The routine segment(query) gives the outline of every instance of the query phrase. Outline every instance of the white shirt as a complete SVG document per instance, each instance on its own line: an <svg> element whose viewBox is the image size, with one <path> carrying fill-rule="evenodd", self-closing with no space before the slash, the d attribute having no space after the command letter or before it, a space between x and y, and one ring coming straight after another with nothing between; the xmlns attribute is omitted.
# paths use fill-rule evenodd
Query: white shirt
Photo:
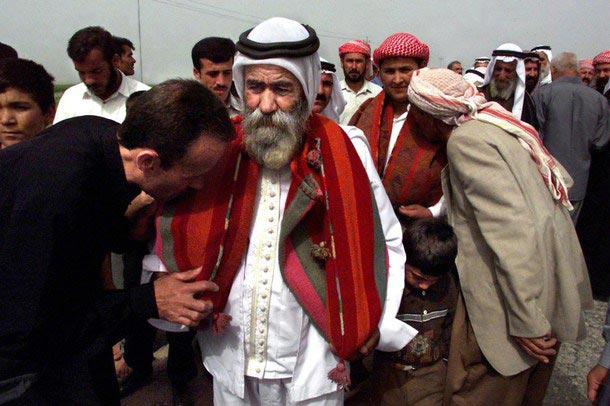
<svg viewBox="0 0 610 406"><path fill-rule="evenodd" d="M363 102L378 95L383 89L379 86L369 81L365 80L363 85L359 91L355 92L347 85L344 79L340 83L343 96L347 103L343 112L340 116L340 124L347 125L353 115Z"/></svg>
<svg viewBox="0 0 610 406"><path fill-rule="evenodd" d="M387 167L392 152L394 148L399 134L406 120L409 110L410 104L406 111L398 117L393 118L393 124L388 147L388 151L386 155L386 160L384 166L384 172Z"/></svg>
<svg viewBox="0 0 610 406"><path fill-rule="evenodd" d="M230 324L221 335L215 334L210 329L199 331L198 336L205 367L227 390L243 399L246 375L261 379L292 378L289 391L292 402L303 401L336 391L338 386L327 378L327 374L340 360L331 352L328 344L310 321L284 282L279 271L278 250L278 233L292 176L287 168L279 171L261 170L248 248L231 289L224 312L233 316ZM386 299L379 327L380 337L377 349L384 351L396 351L402 349L418 332L396 318L404 286L404 266L406 258L402 244L402 230L372 162L369 145L362 131L354 127L340 126L350 138L365 168L377 203L388 250L389 268ZM168 272L158 259L153 267L146 266L144 270Z"/></svg>
<svg viewBox="0 0 610 406"><path fill-rule="evenodd" d="M126 76L120 71L122 80L118 90L105 100L101 99L88 89L84 83L80 83L69 88L65 91L60 100L57 109L54 120L54 124L66 119L79 116L90 115L98 116L110 119L120 123L124 121L126 114L126 99L133 93L137 91L144 91L150 89L149 86Z"/></svg>

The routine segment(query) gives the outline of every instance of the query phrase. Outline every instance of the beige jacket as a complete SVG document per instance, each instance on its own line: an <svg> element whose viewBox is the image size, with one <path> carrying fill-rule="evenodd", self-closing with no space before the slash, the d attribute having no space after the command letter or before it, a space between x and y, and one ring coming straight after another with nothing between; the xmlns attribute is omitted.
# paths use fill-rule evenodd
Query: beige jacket
<svg viewBox="0 0 610 406"><path fill-rule="evenodd" d="M554 202L529 154L514 137L495 126L473 120L454 129L447 145L448 164L443 173L443 190L447 203L449 222L455 229L458 239L457 266L468 314L481 350L494 369L503 375L514 375L537 363L519 347L511 336L538 337L545 335L550 329L560 341L582 340L586 334L583 311L592 308L592 297L586 267L575 231L567 211L561 204Z"/></svg>

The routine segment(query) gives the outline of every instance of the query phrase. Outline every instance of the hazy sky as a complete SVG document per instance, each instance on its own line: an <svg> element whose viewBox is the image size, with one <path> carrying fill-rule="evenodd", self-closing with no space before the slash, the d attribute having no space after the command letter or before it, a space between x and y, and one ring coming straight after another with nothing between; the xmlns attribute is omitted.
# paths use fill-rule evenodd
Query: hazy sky
<svg viewBox="0 0 610 406"><path fill-rule="evenodd" d="M0 42L8 43L18 50L20 56L42 63L56 78L56 83L75 83L79 80L65 51L69 38L78 29L92 25L101 25L115 35L131 38L136 47L136 78L140 80L140 66L146 83L152 84L174 77L192 77L191 48L199 39L209 36L224 36L237 40L240 33L269 17L280 16L291 18L312 26L321 38L320 56L338 64L337 47L348 39L360 38L369 40L374 50L388 35L398 32L410 32L429 45L431 52L430 66L444 66L455 58L468 67L476 56L490 55L494 48L505 42L513 42L525 49L542 44L551 45L554 53L565 51L576 52L579 58L591 57L610 46L609 24L610 20L610 1L606 0L508 0L500 1L460 0L386 0L382 1L344 0L331 1L229 0L222 1L200 0L0 0L3 19L0 29Z"/></svg>

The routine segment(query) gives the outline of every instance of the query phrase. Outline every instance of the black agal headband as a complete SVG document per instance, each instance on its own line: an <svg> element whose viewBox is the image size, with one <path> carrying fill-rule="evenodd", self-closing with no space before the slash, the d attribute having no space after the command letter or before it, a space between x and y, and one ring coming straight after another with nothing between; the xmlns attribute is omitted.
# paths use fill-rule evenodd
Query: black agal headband
<svg viewBox="0 0 610 406"><path fill-rule="evenodd" d="M528 54L521 52L517 51L505 50L494 50L492 54L493 57L501 56L514 57L520 59L525 59L528 55Z"/></svg>
<svg viewBox="0 0 610 406"><path fill-rule="evenodd" d="M256 60L273 58L274 57L302 57L311 55L316 52L319 48L320 43L315 30L307 25L302 25L308 32L309 36L303 40L291 42L284 42L264 43L256 42L247 38L250 33L253 29L248 30L241 34L236 45L237 50L246 56Z"/></svg>
<svg viewBox="0 0 610 406"><path fill-rule="evenodd" d="M336 70L335 65L329 62L323 61L321 61L321 70L325 71L336 72Z"/></svg>

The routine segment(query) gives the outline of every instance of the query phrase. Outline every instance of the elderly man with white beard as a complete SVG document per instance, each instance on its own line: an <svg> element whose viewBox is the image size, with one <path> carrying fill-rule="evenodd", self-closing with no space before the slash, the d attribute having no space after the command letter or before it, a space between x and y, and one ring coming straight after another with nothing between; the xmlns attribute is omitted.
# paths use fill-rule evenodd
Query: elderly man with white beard
<svg viewBox="0 0 610 406"><path fill-rule="evenodd" d="M514 44L508 43L501 45L493 51L491 60L487 68L484 83L479 89L485 96L488 101L496 102L509 111L520 120L532 125L537 131L539 127L536 116L536 112L534 103L530 95L526 90L526 79L524 59L528 57L529 54L524 53L520 47Z"/></svg>
<svg viewBox="0 0 610 406"><path fill-rule="evenodd" d="M539 83L540 87L542 87L548 84L552 83L552 79L550 70L551 66L551 62L553 58L552 54L552 50L550 46L546 45L538 45L531 49L531 52L537 53L540 58L541 65L540 70L540 79Z"/></svg>
<svg viewBox="0 0 610 406"><path fill-rule="evenodd" d="M156 253L160 260L156 270L175 272L204 267L200 275L219 284L219 292L208 297L214 304L215 313L209 327L198 332L204 365L214 378L214 404L340 405L343 401L343 388L350 383L346 362L368 354L374 348L391 352L402 348L417 332L395 318L404 284L405 255L401 242L401 229L373 165L366 139L361 135L347 135L335 122L312 112L320 81L319 41L313 28L277 16L240 35L233 69L236 87L244 103L244 120L233 119L239 135L209 180L206 190L166 206L157 221L158 231Z"/></svg>

